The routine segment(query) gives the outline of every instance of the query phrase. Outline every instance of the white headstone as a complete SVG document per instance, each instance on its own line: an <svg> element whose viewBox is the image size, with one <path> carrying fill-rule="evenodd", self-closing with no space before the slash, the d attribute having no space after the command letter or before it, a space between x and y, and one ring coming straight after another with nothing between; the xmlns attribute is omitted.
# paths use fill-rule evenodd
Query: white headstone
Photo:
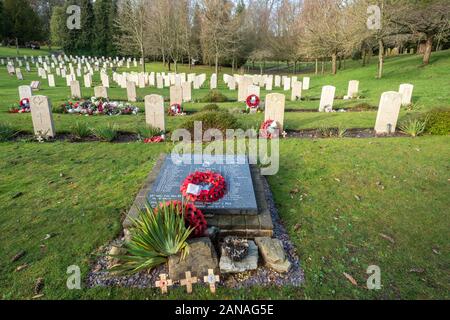
<svg viewBox="0 0 450 320"><path fill-rule="evenodd" d="M97 98L103 98L107 99L108 97L108 95L107 88L102 86L98 86L94 88L94 96Z"/></svg>
<svg viewBox="0 0 450 320"><path fill-rule="evenodd" d="M400 95L401 93L402 99L402 106L406 106L410 105L412 101L412 97L414 86L411 84L401 84L399 90Z"/></svg>
<svg viewBox="0 0 450 320"><path fill-rule="evenodd" d="M19 89L19 96L20 100L27 98L29 99L31 98L33 94L32 93L32 88L29 86L25 85L23 86L19 86L18 91Z"/></svg>
<svg viewBox="0 0 450 320"><path fill-rule="evenodd" d="M35 134L45 137L55 137L55 131L51 108L51 104L48 98L44 96L32 96L30 99L30 105L33 125Z"/></svg>
<svg viewBox="0 0 450 320"><path fill-rule="evenodd" d="M71 90L71 97L75 99L81 99L82 97L80 85L79 81L75 81L77 80L73 81L72 81L70 86Z"/></svg>
<svg viewBox="0 0 450 320"><path fill-rule="evenodd" d="M333 86L324 86L322 89L321 97L320 101L319 112L324 112L326 108L332 108L334 103L335 91L337 89Z"/></svg>
<svg viewBox="0 0 450 320"><path fill-rule="evenodd" d="M301 99L302 95L302 82L296 81L294 83L293 81L292 88L291 97L291 101L296 101Z"/></svg>
<svg viewBox="0 0 450 320"><path fill-rule="evenodd" d="M285 100L285 95L277 93L271 93L266 96L265 103L265 121L270 120L275 120L280 127L280 131L284 130L283 129L284 123Z"/></svg>
<svg viewBox="0 0 450 320"><path fill-rule="evenodd" d="M180 86L182 87L182 91L183 101L186 102L190 102L192 99L192 89L191 82L185 82Z"/></svg>
<svg viewBox="0 0 450 320"><path fill-rule="evenodd" d="M377 134L387 134L394 133L396 129L399 114L401 106L402 99L402 95L399 93L390 91L392 92L386 92L382 94L380 101L376 122L375 126L375 130Z"/></svg>
<svg viewBox="0 0 450 320"><path fill-rule="evenodd" d="M239 82L238 93L238 101L241 102L246 101L246 100L248 97L248 87L252 85L253 83L253 82L252 78L245 76L241 78Z"/></svg>
<svg viewBox="0 0 450 320"><path fill-rule="evenodd" d="M210 84L210 89L217 89L217 74L213 74L211 75Z"/></svg>
<svg viewBox="0 0 450 320"><path fill-rule="evenodd" d="M151 126L157 128L162 129L160 130L165 131L165 118L164 101L164 97L159 95L149 95L145 97L145 109L146 123Z"/></svg>
<svg viewBox="0 0 450 320"><path fill-rule="evenodd" d="M289 91L291 88L291 78L285 77L284 80L284 91Z"/></svg>
<svg viewBox="0 0 450 320"><path fill-rule="evenodd" d="M305 90L309 90L310 86L310 77L304 77L302 82L303 84L303 88L301 89Z"/></svg>
<svg viewBox="0 0 450 320"><path fill-rule="evenodd" d="M55 81L54 75L52 74L48 74L48 83L49 87L54 87L56 86Z"/></svg>
<svg viewBox="0 0 450 320"><path fill-rule="evenodd" d="M171 86L170 89L170 105L176 104L180 104L180 106L183 102L183 98L182 87L180 86Z"/></svg>
<svg viewBox="0 0 450 320"><path fill-rule="evenodd" d="M350 99L358 96L359 90L359 81L355 80L353 80L349 81L349 82L347 95Z"/></svg>
<svg viewBox="0 0 450 320"><path fill-rule="evenodd" d="M247 87L247 97L251 95L255 95L259 97L260 97L260 87L255 85L251 85Z"/></svg>
<svg viewBox="0 0 450 320"><path fill-rule="evenodd" d="M137 101L136 92L136 86L135 82L129 81L127 81L127 95L128 101L132 102L136 102Z"/></svg>

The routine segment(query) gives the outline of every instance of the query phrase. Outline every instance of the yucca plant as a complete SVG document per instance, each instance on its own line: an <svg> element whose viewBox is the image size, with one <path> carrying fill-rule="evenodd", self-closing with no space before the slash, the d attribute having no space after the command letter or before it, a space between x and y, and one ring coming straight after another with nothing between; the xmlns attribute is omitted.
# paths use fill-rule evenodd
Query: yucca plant
<svg viewBox="0 0 450 320"><path fill-rule="evenodd" d="M325 125L321 125L318 129L319 132L322 137L330 137L330 138L334 136L333 128L329 127Z"/></svg>
<svg viewBox="0 0 450 320"><path fill-rule="evenodd" d="M337 136L340 138L342 138L346 137L348 130L349 129L343 126L344 125L339 125L337 129Z"/></svg>
<svg viewBox="0 0 450 320"><path fill-rule="evenodd" d="M4 142L10 140L15 136L18 134L18 130L15 129L11 124L7 123L0 123L0 142Z"/></svg>
<svg viewBox="0 0 450 320"><path fill-rule="evenodd" d="M413 137L416 137L420 135L425 131L427 123L427 119L423 120L417 119L418 118L414 119L410 119L403 122L400 126L400 130L404 133L409 135Z"/></svg>
<svg viewBox="0 0 450 320"><path fill-rule="evenodd" d="M73 137L74 138L78 140L88 137L91 135L92 131L85 122L81 122L77 121L72 127L71 125L71 133Z"/></svg>
<svg viewBox="0 0 450 320"><path fill-rule="evenodd" d="M92 130L95 136L101 140L107 142L111 142L117 138L118 133L118 129L117 125L109 123L106 125L100 126Z"/></svg>
<svg viewBox="0 0 450 320"><path fill-rule="evenodd" d="M127 251L126 255L116 257L121 261L121 264L113 268L113 271L121 273L135 273L145 270L149 270L167 261L168 257L180 253L183 260L189 253L189 247L187 241L194 229L186 227L184 215L173 203L159 205L154 210L148 202L144 209L140 209L138 218L133 221L133 227L131 231L132 236L130 242L124 246Z"/></svg>

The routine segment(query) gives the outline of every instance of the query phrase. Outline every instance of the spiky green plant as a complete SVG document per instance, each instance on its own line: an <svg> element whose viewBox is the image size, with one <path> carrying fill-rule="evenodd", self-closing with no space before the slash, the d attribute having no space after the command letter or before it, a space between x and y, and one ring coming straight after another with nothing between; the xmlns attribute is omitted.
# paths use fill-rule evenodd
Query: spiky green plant
<svg viewBox="0 0 450 320"><path fill-rule="evenodd" d="M130 242L125 245L128 254L117 257L122 263L112 270L122 273L134 273L151 269L166 262L168 257L180 253L183 260L189 253L189 248L187 240L194 229L185 227L184 212L180 212L178 208L172 203L159 205L154 210L148 202L144 209L139 209L139 214L137 219L133 220L133 227L131 231L132 236Z"/></svg>
<svg viewBox="0 0 450 320"><path fill-rule="evenodd" d="M117 125L109 123L107 125L103 125L96 128L92 130L95 136L102 141L109 142L111 142L117 138L118 134L118 129Z"/></svg>
<svg viewBox="0 0 450 320"><path fill-rule="evenodd" d="M425 131L427 123L427 119L423 120L417 119L418 118L414 119L411 119L407 120L400 125L400 130L404 133L409 135L413 137L416 137L420 135Z"/></svg>
<svg viewBox="0 0 450 320"><path fill-rule="evenodd" d="M148 125L141 125L137 127L137 132L140 140L142 140L154 137L160 135L161 135L162 131L158 128Z"/></svg>
<svg viewBox="0 0 450 320"><path fill-rule="evenodd" d="M348 128L342 125L339 125L337 129L337 135L339 138L343 138L346 137L348 130Z"/></svg>
<svg viewBox="0 0 450 320"><path fill-rule="evenodd" d="M332 128L326 125L322 124L318 129L319 132L321 136L325 138L329 137L333 137L334 133Z"/></svg>
<svg viewBox="0 0 450 320"><path fill-rule="evenodd" d="M91 135L92 131L85 122L81 122L77 121L74 125L71 126L71 133L74 139L80 140L84 138L88 137Z"/></svg>

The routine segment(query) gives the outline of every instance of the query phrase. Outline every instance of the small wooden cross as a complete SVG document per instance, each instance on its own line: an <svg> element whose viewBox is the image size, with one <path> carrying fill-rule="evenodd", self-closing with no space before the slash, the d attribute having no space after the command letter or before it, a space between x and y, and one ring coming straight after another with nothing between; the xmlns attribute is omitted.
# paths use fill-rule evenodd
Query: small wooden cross
<svg viewBox="0 0 450 320"><path fill-rule="evenodd" d="M160 288L162 293L165 294L167 294L168 290L168 286L172 286L173 284L172 280L168 279L166 274L160 274L160 280L155 282L156 287Z"/></svg>
<svg viewBox="0 0 450 320"><path fill-rule="evenodd" d="M209 284L211 293L213 293L213 295L216 291L216 287L215 283L220 281L220 277L219 276L214 274L214 270L212 269L208 269L208 276L205 276L204 278L204 282Z"/></svg>
<svg viewBox="0 0 450 320"><path fill-rule="evenodd" d="M184 274L186 275L186 279L184 279L180 281L181 286L186 286L187 293L192 293L192 284L196 284L198 281L197 277L191 277L191 273L192 272L188 271Z"/></svg>

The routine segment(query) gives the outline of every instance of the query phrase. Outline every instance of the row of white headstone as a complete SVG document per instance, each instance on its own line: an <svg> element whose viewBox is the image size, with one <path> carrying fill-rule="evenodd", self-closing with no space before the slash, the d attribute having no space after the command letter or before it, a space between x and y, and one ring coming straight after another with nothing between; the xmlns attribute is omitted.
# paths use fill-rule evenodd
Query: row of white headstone
<svg viewBox="0 0 450 320"><path fill-rule="evenodd" d="M26 86L19 88L21 94L29 96L30 102L33 125L35 134L43 136L55 137L55 129L52 114L51 104L48 98L44 96L32 96L30 88L26 93ZM402 103L402 94L398 92L384 92L381 97L375 127L376 134L391 134L395 132L399 114ZM165 131L165 121L164 96L152 94L145 97L145 116L147 124ZM282 132L284 124L285 102L285 95L278 93L267 94L265 101L265 121L270 120L276 121ZM106 90L103 86L98 88ZM101 91L96 93L102 95Z"/></svg>
<svg viewBox="0 0 450 320"><path fill-rule="evenodd" d="M322 89L319 108L319 112L332 112L333 108L336 89L336 87L332 86L324 86ZM412 97L414 86L411 84L401 84L398 93L401 97L401 101L400 106L409 106L412 102ZM347 96L344 96L344 99L349 99L357 97L359 93L359 81L353 80L349 82Z"/></svg>
<svg viewBox="0 0 450 320"><path fill-rule="evenodd" d="M281 87L283 84L283 90L287 91L291 90L291 100L296 101L300 99L302 94L302 90L309 90L310 86L310 77L304 77L302 81L298 81L298 77L294 77L266 75L237 75L231 76L227 74L224 74L223 79L229 90L235 91L238 86L238 101L242 102L246 100L248 96L253 94L260 96L261 87L264 87L266 91L272 91L274 87Z"/></svg>

